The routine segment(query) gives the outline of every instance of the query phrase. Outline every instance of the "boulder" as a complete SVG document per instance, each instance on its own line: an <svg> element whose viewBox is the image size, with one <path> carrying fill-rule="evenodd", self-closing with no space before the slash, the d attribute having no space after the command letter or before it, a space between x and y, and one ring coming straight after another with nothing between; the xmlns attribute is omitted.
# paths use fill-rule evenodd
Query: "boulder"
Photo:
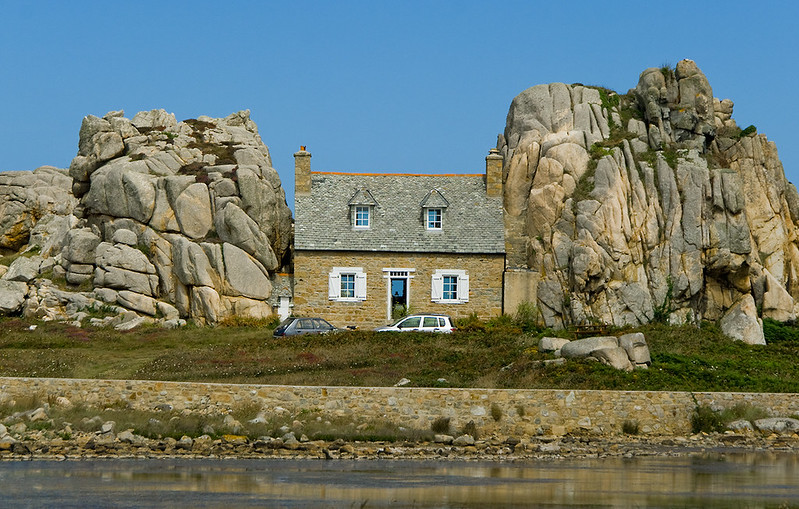
<svg viewBox="0 0 799 509"><path fill-rule="evenodd" d="M177 123L174 114L167 113L164 109L156 109L148 111L143 111L136 114L131 121L131 124L136 127L139 131L147 131L153 129L162 128L164 129L177 127Z"/></svg>
<svg viewBox="0 0 799 509"><path fill-rule="evenodd" d="M191 288L190 306L191 316L201 323L215 324L221 319L221 303L220 296L214 288L206 286L196 286Z"/></svg>
<svg viewBox="0 0 799 509"><path fill-rule="evenodd" d="M799 432L799 420L793 418L781 417L777 417L773 418L769 418L759 419L754 422L755 427L761 431L775 433L794 433Z"/></svg>
<svg viewBox="0 0 799 509"><path fill-rule="evenodd" d="M209 231L213 225L210 204L210 199L207 186L200 183L196 183L187 187L176 199L174 210L176 219L182 233L192 239L196 239L204 237Z"/></svg>
<svg viewBox="0 0 799 509"><path fill-rule="evenodd" d="M268 236L260 228L258 223L233 202L227 202L222 209L217 211L215 225L219 238L236 246L253 256L268 270L275 270L278 266L277 258L270 244Z"/></svg>
<svg viewBox="0 0 799 509"><path fill-rule="evenodd" d="M561 347L561 355L565 358L578 358L590 356L594 351L601 349L614 349L619 346L618 339L612 336L598 336L572 341L566 344Z"/></svg>
<svg viewBox="0 0 799 509"><path fill-rule="evenodd" d="M127 290L120 290L117 295L117 303L120 305L132 310L154 316L157 310L156 301L152 297Z"/></svg>
<svg viewBox="0 0 799 509"><path fill-rule="evenodd" d="M134 247L138 244L138 239L136 234L132 231L127 229L122 228L115 231L112 237L112 241L115 243L122 244L129 246Z"/></svg>
<svg viewBox="0 0 799 509"><path fill-rule="evenodd" d="M227 288L231 295L263 300L268 298L271 294L272 286L265 269L243 250L226 242L222 247L224 259Z"/></svg>
<svg viewBox="0 0 799 509"><path fill-rule="evenodd" d="M0 314L11 314L20 310L25 300L28 290L28 285L23 282L16 281L0 280Z"/></svg>
<svg viewBox="0 0 799 509"><path fill-rule="evenodd" d="M626 334L619 337L619 346L625 350L630 361L635 365L647 365L651 364L651 356L643 333L636 333Z"/></svg>
<svg viewBox="0 0 799 509"><path fill-rule="evenodd" d="M1 277L4 279L10 281L19 281L27 283L31 281L39 275L39 269L43 259L39 256L26 257L22 256L14 260L9 267L7 272Z"/></svg>
<svg viewBox="0 0 799 509"><path fill-rule="evenodd" d="M552 337L542 337L539 343L539 352L545 353L550 352L560 353L562 347L570 342L570 340L562 338Z"/></svg>
<svg viewBox="0 0 799 509"><path fill-rule="evenodd" d="M78 264L93 264L95 261L95 250L102 240L88 228L72 229L67 233L65 241L66 245L62 253L63 257L70 262Z"/></svg>
<svg viewBox="0 0 799 509"><path fill-rule="evenodd" d="M627 371L632 371L633 367L625 349L620 347L610 347L606 348L601 348L594 350L590 353L590 356L597 359L604 364L608 365L616 369Z"/></svg>
<svg viewBox="0 0 799 509"><path fill-rule="evenodd" d="M766 345L763 331L762 322L757 316L757 311L754 300L751 294L745 294L727 311L721 319L719 324L723 333L734 340L741 341L753 345Z"/></svg>
<svg viewBox="0 0 799 509"><path fill-rule="evenodd" d="M183 285L190 286L201 286L214 287L214 277L217 273L213 269L209 260L205 252L200 245L190 241L184 237L174 235L172 247L173 265L175 274L177 278Z"/></svg>
<svg viewBox="0 0 799 509"><path fill-rule="evenodd" d="M765 291L763 295L762 312L762 316L782 322L791 321L796 319L796 314L794 310L794 301L783 285L766 270L765 273Z"/></svg>
<svg viewBox="0 0 799 509"><path fill-rule="evenodd" d="M123 159L117 159L95 171L91 177L91 186L83 201L91 214L104 214L116 217L129 217L141 223L148 223L153 214L156 196L154 178L146 173L146 165L142 165L143 161L128 162Z"/></svg>
<svg viewBox="0 0 799 509"><path fill-rule="evenodd" d="M77 227L78 223L77 217L71 214L65 216L53 214L48 214L41 218L31 230L28 245L28 249L38 248L41 256L46 257L54 256L60 252L65 245L68 232Z"/></svg>

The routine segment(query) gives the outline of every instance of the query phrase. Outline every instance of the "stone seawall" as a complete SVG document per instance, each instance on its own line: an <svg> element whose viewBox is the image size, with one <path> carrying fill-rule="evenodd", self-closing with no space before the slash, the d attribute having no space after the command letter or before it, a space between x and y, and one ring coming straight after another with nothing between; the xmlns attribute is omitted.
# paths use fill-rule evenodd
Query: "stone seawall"
<svg viewBox="0 0 799 509"><path fill-rule="evenodd" d="M47 378L0 378L0 404L19 398L37 396L45 400L63 396L73 402L102 407L124 403L134 409L151 410L161 405L169 405L176 410L224 414L239 406L256 404L267 412L286 412L317 411L324 415L346 417L367 422L379 419L418 429L429 429L436 419L449 418L454 429L460 429L472 420L483 434L494 433L507 436L560 435L567 433L619 434L625 421L637 422L642 433L653 435L684 435L690 433L690 417L697 403L717 409L730 408L740 403L750 404L763 409L773 416L799 415L799 394L745 393L560 390L416 388L396 387L316 387L116 380L57 379Z"/></svg>

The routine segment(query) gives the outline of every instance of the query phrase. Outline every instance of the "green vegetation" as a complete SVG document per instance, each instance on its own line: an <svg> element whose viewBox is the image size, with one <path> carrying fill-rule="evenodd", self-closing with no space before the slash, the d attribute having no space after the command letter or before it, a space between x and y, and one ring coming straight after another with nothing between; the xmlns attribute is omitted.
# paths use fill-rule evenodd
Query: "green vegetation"
<svg viewBox="0 0 799 509"><path fill-rule="evenodd" d="M757 128L753 125L749 125L749 126L742 130L740 134L741 137L744 137L756 134L757 132Z"/></svg>
<svg viewBox="0 0 799 509"><path fill-rule="evenodd" d="M671 147L664 147L661 153L662 153L665 161L671 169L676 170L678 162L679 156L677 150Z"/></svg>
<svg viewBox="0 0 799 509"><path fill-rule="evenodd" d="M663 64L660 68L661 73L667 81L675 79L676 75L676 70L674 66L667 62Z"/></svg>
<svg viewBox="0 0 799 509"><path fill-rule="evenodd" d="M662 304L653 307L653 316L652 320L654 323L667 324L669 323L670 314L674 311L672 304L673 294L673 281L670 275L667 278L667 290Z"/></svg>
<svg viewBox="0 0 799 509"><path fill-rule="evenodd" d="M620 103L620 97L616 92L606 88L602 87L596 87L599 92L602 107L609 111L612 109L618 108Z"/></svg>
<svg viewBox="0 0 799 509"><path fill-rule="evenodd" d="M448 417L439 417L432 422L431 426L431 430L435 433L441 434L445 434L450 433L451 427L451 419Z"/></svg>
<svg viewBox="0 0 799 509"><path fill-rule="evenodd" d="M494 403L491 404L490 411L491 415L494 421L498 422L501 420L503 416L503 412L501 408L498 404Z"/></svg>
<svg viewBox="0 0 799 509"><path fill-rule="evenodd" d="M763 318L763 326L764 334L767 344L778 343L792 343L799 346L799 327L797 327L795 323L782 323L769 318Z"/></svg>
<svg viewBox="0 0 799 509"><path fill-rule="evenodd" d="M644 332L654 364L648 369L626 373L589 360L571 360L561 365L540 363L552 356L538 351L538 340L544 335L574 338L568 331L541 330L536 325L523 332L524 323L508 315L485 322L476 317L458 322L459 330L453 334L399 333L377 333L370 331L346 331L320 336L272 338L275 321L235 320L214 328L189 326L175 331L152 326L122 333L111 328L75 327L68 324L8 318L0 320L0 376L135 379L300 385L367 386L391 386L404 377L411 380L411 386L440 387L534 388L646 390L799 392L799 363L794 362L799 352L799 327L766 320L767 346L755 346L729 340L712 324L673 326L655 323L633 329L610 330L613 335L636 331Z"/></svg>
<svg viewBox="0 0 799 509"><path fill-rule="evenodd" d="M192 127L191 137L194 139L188 144L188 148L195 148L199 149L205 154L212 154L216 157L215 165L236 164L235 153L235 148L232 143L222 144L209 143L204 136L205 131L216 127L215 123L202 121L193 119L183 121ZM201 168L189 168L188 165L181 168L178 172L180 174L192 174L198 176L198 182L202 182ZM207 179L207 172L204 177Z"/></svg>
<svg viewBox="0 0 799 509"><path fill-rule="evenodd" d="M595 189L595 179L594 181L596 167L596 163L593 159L589 161L588 170L581 176L576 185L572 197L572 208L574 213L577 214L577 205L579 202L590 198L590 193Z"/></svg>
<svg viewBox="0 0 799 509"><path fill-rule="evenodd" d="M708 433L715 432L723 432L731 422L738 420L745 420L753 424L756 420L768 417L768 413L764 409L748 404L738 404L731 408L720 410L716 410L706 405L697 404L691 418L692 432L695 433L704 432Z"/></svg>
<svg viewBox="0 0 799 509"><path fill-rule="evenodd" d="M638 435L640 431L639 429L640 427L638 421L632 420L625 420L622 424L622 432L627 435Z"/></svg>

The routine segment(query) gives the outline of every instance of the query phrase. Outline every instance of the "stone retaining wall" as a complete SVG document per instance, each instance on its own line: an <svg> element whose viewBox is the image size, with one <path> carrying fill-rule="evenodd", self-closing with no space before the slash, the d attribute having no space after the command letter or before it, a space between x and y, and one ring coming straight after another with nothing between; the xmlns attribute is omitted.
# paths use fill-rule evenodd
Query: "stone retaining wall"
<svg viewBox="0 0 799 509"><path fill-rule="evenodd" d="M355 421L387 420L411 428L428 429L437 418L450 418L453 429L459 430L471 420L482 433L519 436L543 434L561 435L567 433L619 434L626 420L638 422L642 433L657 435L684 435L690 433L690 417L697 402L718 409L746 403L765 409L772 417L799 415L799 394L653 392L639 391L414 388L394 387L306 387L242 384L187 383L179 382L27 378L0 378L0 404L9 400L36 395L45 400L63 396L74 402L101 407L126 402L134 409L151 410L160 405L171 405L174 409L208 413L226 413L240 405L257 404L267 411L298 413L303 410L320 412L324 415L351 417Z"/></svg>

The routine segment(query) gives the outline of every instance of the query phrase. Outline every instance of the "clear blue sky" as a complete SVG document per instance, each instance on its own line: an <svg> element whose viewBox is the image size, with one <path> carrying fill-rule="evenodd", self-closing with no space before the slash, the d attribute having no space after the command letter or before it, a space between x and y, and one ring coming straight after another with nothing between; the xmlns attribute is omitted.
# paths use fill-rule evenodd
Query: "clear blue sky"
<svg viewBox="0 0 799 509"><path fill-rule="evenodd" d="M307 144L314 170L474 173L484 170L484 157L502 131L510 102L520 91L539 83L560 82L599 85L625 92L636 85L641 70L693 58L708 77L716 97L733 99L739 126L753 124L777 144L789 181L799 182L799 151L793 138L799 130L796 96L799 2L641 2L594 2L346 1L329 2L85 1L24 2L0 0L3 15L0 21L0 170L32 169L47 164L66 168L76 152L81 117L123 108L130 119L139 110L164 108L181 120L202 115L218 117L249 108L293 205L293 152Z"/></svg>

